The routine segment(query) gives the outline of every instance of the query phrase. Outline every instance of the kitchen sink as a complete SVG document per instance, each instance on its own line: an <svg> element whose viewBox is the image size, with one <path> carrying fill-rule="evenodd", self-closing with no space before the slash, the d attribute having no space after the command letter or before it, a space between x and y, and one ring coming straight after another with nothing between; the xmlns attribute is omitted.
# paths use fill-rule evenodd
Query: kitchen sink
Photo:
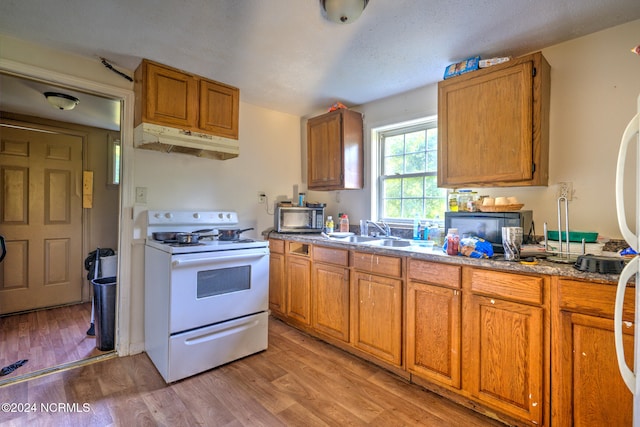
<svg viewBox="0 0 640 427"><path fill-rule="evenodd" d="M342 240L351 243L366 243L371 242L378 241L381 239L378 237L368 236L358 235L354 235Z"/></svg>
<svg viewBox="0 0 640 427"><path fill-rule="evenodd" d="M381 246L390 247L407 247L411 245L411 241L407 240L395 239L388 239L384 238L371 242L372 244Z"/></svg>

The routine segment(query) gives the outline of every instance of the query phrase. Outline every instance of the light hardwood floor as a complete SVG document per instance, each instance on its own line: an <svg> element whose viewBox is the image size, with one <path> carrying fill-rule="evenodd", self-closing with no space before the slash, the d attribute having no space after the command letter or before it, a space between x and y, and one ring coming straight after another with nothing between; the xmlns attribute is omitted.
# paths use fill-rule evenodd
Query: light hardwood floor
<svg viewBox="0 0 640 427"><path fill-rule="evenodd" d="M0 388L0 403L36 404L37 413L0 413L0 418L6 425L105 426L109 425L144 426L343 426L347 425L398 426L502 426L496 422L409 383L369 363L313 338L271 318L269 330L269 348L265 351L172 384L166 385L145 354L111 359ZM48 411L46 405L64 404L64 410Z"/></svg>
<svg viewBox="0 0 640 427"><path fill-rule="evenodd" d="M91 303L84 303L0 317L0 369L19 360L28 359L27 363L10 374L0 377L1 382L19 376L60 365L100 355L106 353L96 349L96 338L85 335L90 326L91 312Z"/></svg>

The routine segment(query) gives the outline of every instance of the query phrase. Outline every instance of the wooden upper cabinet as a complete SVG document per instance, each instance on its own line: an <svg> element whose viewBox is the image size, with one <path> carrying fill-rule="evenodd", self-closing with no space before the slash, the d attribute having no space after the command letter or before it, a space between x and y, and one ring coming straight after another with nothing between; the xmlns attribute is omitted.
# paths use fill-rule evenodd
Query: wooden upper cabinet
<svg viewBox="0 0 640 427"><path fill-rule="evenodd" d="M199 128L221 136L225 136L234 139L238 139L239 111L239 89L233 87L209 80L202 79L200 82L200 103Z"/></svg>
<svg viewBox="0 0 640 427"><path fill-rule="evenodd" d="M468 186L484 187L491 186L539 186L548 184L550 66L540 53L535 53L489 68L469 73L440 82L438 86L438 186L453 188Z"/></svg>
<svg viewBox="0 0 640 427"><path fill-rule="evenodd" d="M363 122L361 113L344 109L340 109L309 119L307 123L308 155L307 170L308 179L307 188L314 190L326 190L359 189L363 188Z"/></svg>
<svg viewBox="0 0 640 427"><path fill-rule="evenodd" d="M136 125L142 122L191 128L195 126L198 112L197 108L198 94L198 81L194 76L157 64L144 60L135 72L136 100L136 105L141 107L135 109L135 119Z"/></svg>
<svg viewBox="0 0 640 427"><path fill-rule="evenodd" d="M143 59L135 74L134 90L136 95L135 126L141 123L151 123L229 138L238 139L239 107L239 89Z"/></svg>

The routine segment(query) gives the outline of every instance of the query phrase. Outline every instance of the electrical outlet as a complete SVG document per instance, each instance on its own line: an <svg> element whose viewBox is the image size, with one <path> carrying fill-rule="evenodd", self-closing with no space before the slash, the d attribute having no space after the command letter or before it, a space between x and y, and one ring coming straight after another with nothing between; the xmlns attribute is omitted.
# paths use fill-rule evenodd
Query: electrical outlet
<svg viewBox="0 0 640 427"><path fill-rule="evenodd" d="M258 203L260 203L261 204L266 202L266 194L263 192L258 192Z"/></svg>
<svg viewBox="0 0 640 427"><path fill-rule="evenodd" d="M573 187L572 182L559 182L558 185L558 192L557 194L558 198L563 197L567 199L568 201L572 200L573 191Z"/></svg>

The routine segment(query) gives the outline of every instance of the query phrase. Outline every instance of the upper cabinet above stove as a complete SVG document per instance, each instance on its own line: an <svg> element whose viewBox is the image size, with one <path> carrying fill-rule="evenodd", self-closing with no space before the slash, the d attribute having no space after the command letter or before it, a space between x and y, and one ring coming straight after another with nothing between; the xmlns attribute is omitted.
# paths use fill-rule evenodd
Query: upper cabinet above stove
<svg viewBox="0 0 640 427"><path fill-rule="evenodd" d="M550 66L540 52L514 59L506 63L468 73L439 82L438 89L438 186L451 188L470 187L543 186L548 185L550 75Z"/></svg>
<svg viewBox="0 0 640 427"><path fill-rule="evenodd" d="M137 129L135 140L136 147L171 152L178 152L222 159L237 157L239 152L238 145L239 109L239 89L228 85L211 80L144 59L135 72L135 118L134 123ZM169 130L160 133L158 129Z"/></svg>

